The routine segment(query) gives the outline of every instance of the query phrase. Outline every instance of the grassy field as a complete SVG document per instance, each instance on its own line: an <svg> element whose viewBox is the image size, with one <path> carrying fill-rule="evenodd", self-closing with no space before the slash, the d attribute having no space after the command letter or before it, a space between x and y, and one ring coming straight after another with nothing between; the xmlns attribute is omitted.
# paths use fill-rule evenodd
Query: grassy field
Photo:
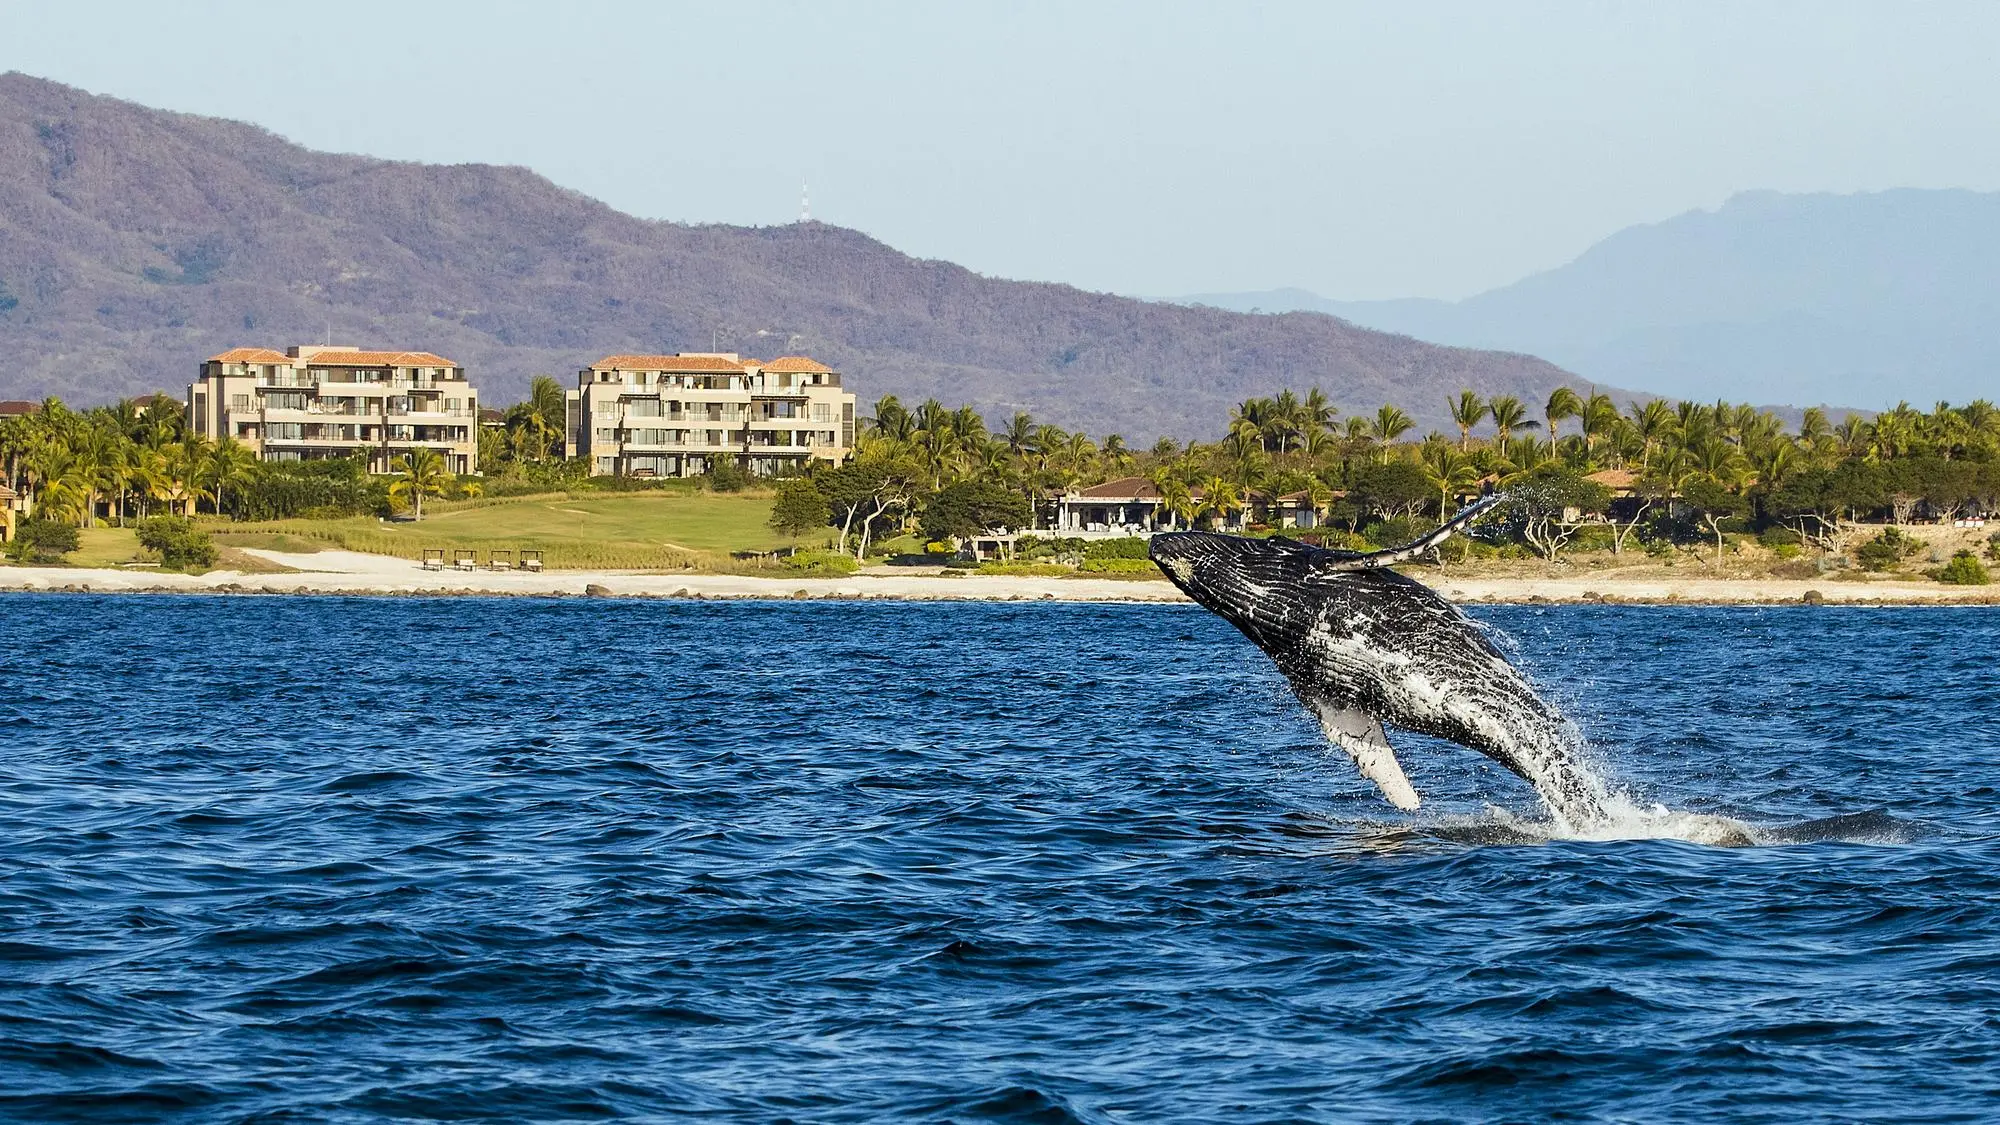
<svg viewBox="0 0 2000 1125"><path fill-rule="evenodd" d="M81 529L79 533L80 549L64 558L65 564L81 567L115 567L125 563L147 560L149 556L139 545L134 531L128 528L100 526Z"/></svg>
<svg viewBox="0 0 2000 1125"><path fill-rule="evenodd" d="M300 520L210 525L218 544L284 550L312 549L313 544L418 559L426 548L445 550L472 549L483 565L493 551L541 550L547 567L569 569L708 569L727 565L731 553L768 551L816 543L782 536L767 527L771 501L769 494L660 493L558 494L428 504L422 522L387 523L374 519Z"/></svg>

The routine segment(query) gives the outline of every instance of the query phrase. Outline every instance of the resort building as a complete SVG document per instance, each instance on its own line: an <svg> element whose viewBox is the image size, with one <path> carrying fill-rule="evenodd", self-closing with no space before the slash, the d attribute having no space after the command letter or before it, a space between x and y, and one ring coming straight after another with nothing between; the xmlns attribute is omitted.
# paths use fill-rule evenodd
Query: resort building
<svg viewBox="0 0 2000 1125"><path fill-rule="evenodd" d="M841 374L812 359L794 356L763 362L731 353L682 353L671 355L612 355L580 371L577 390L568 393L567 441L570 454L588 459L592 474L640 477L688 477L706 473L719 459L734 458L753 476L782 476L797 473L813 460L837 463L845 459L855 441L855 396L841 389Z"/></svg>
<svg viewBox="0 0 2000 1125"><path fill-rule="evenodd" d="M389 473L398 456L421 447L438 451L451 474L471 473L478 466L478 401L462 366L429 352L366 351L343 345L295 346L282 353L265 348L236 348L202 362L198 381L188 387L189 420L194 432L215 439L231 436L270 462L346 457L363 451L371 473Z"/></svg>

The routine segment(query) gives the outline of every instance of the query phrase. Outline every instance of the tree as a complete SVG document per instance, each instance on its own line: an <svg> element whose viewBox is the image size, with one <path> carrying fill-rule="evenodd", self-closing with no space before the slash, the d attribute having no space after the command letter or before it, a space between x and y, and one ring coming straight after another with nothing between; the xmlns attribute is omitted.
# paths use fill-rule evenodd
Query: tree
<svg viewBox="0 0 2000 1125"><path fill-rule="evenodd" d="M405 498L410 502L414 518L418 520L422 519L422 499L427 495L441 495L449 479L442 456L435 450L425 447L419 447L398 457L393 466L398 477L388 486L391 497Z"/></svg>
<svg viewBox="0 0 2000 1125"><path fill-rule="evenodd" d="M801 536L813 530L827 527L831 519L831 509L826 498L812 479L803 477L783 482L778 486L769 521L771 527L782 534L793 536Z"/></svg>
<svg viewBox="0 0 2000 1125"><path fill-rule="evenodd" d="M1558 428L1559 422L1564 419L1581 417L1585 410L1584 400L1569 386L1559 386L1550 393L1545 405L1545 415L1548 438L1552 445L1559 441Z"/></svg>
<svg viewBox="0 0 2000 1125"><path fill-rule="evenodd" d="M925 501L919 523L926 540L947 541L964 539L989 531L1024 528L1031 522L1031 512L1026 500L1018 493L990 482L967 480L953 483L933 494Z"/></svg>
<svg viewBox="0 0 2000 1125"><path fill-rule="evenodd" d="M1456 398L1447 400L1448 409L1454 422L1461 431L1460 453L1468 452L1470 431L1487 415L1488 407L1484 399L1471 389L1464 389Z"/></svg>
<svg viewBox="0 0 2000 1125"><path fill-rule="evenodd" d="M1432 480L1423 467L1400 460L1384 464L1364 466L1356 470L1349 498L1361 508L1384 518L1408 517L1420 513L1432 494Z"/></svg>
<svg viewBox="0 0 2000 1125"><path fill-rule="evenodd" d="M1506 507L1518 522L1523 540L1547 561L1554 562L1589 516L1603 514L1609 506L1611 494L1609 489L1564 466L1548 465L1509 489Z"/></svg>
<svg viewBox="0 0 2000 1125"><path fill-rule="evenodd" d="M820 473L814 481L830 505L831 519L838 519L837 549L845 553L849 536L858 532L854 554L857 560L865 556L876 522L893 512L903 511L915 496L920 470L909 459L880 448L863 451L844 465Z"/></svg>
<svg viewBox="0 0 2000 1125"><path fill-rule="evenodd" d="M535 375L531 380L529 402L535 415L542 421L544 430L557 441L561 441L567 430L567 412L565 392L558 381L548 375Z"/></svg>
<svg viewBox="0 0 2000 1125"><path fill-rule="evenodd" d="M1388 445L1415 427L1415 423L1406 412L1392 405L1381 406L1369 427L1371 437L1381 446L1385 457Z"/></svg>
<svg viewBox="0 0 2000 1125"><path fill-rule="evenodd" d="M246 483L254 472L258 463L256 456L249 448L229 436L224 436L209 450L204 471L205 480L213 485L214 502L218 515L223 513L227 490Z"/></svg>
<svg viewBox="0 0 2000 1125"><path fill-rule="evenodd" d="M1496 443L1503 451L1515 432L1537 428L1539 424L1527 418L1527 409L1515 396L1496 397L1489 405L1488 412L1496 427Z"/></svg>
<svg viewBox="0 0 2000 1125"><path fill-rule="evenodd" d="M1449 502L1454 495L1460 495L1473 487L1479 479L1479 472L1467 456L1443 442L1430 442L1423 449L1422 464L1431 485L1438 490L1440 520L1449 517Z"/></svg>
<svg viewBox="0 0 2000 1125"><path fill-rule="evenodd" d="M1712 479L1705 477L1696 477L1683 487L1680 494L1679 501L1694 510L1714 537L1716 554L1715 561L1717 568L1721 566L1724 541L1724 524L1747 513L1750 508L1745 498Z"/></svg>

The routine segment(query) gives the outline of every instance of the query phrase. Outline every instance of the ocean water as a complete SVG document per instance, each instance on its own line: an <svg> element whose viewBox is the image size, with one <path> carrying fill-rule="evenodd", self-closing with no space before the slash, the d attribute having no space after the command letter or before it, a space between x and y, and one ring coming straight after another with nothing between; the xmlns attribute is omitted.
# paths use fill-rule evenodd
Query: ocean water
<svg viewBox="0 0 2000 1125"><path fill-rule="evenodd" d="M1263 658L1226 624L1190 606L3 596L0 615L0 1118L40 1121L710 1120L715 1121L1987 1121L2000 1119L2000 612L1978 609L1481 608L1588 736L1600 768L1640 804L1729 815L1759 827L1761 846L1723 849L1672 839L1550 840L1528 787L1471 752L1405 735L1396 741L1426 809L1398 814L1324 741Z"/></svg>

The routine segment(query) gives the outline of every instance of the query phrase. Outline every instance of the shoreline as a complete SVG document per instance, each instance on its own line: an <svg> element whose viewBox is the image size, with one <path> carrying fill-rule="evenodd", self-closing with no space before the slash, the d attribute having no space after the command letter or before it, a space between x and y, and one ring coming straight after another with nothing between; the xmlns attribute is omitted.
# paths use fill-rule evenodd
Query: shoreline
<svg viewBox="0 0 2000 1125"><path fill-rule="evenodd" d="M1080 577L964 576L870 572L843 578L774 577L622 571L426 571L410 560L342 551L297 554L247 548L247 554L287 570L273 574L222 570L193 575L137 569L0 566L0 592L149 593L365 596L540 596L776 600L809 599L922 601L1047 601L1093 603L1188 603L1181 591L1163 581ZM1809 590L1818 592L1821 604L1889 606L2000 605L2000 587L1960 587L1925 582L1804 580L1753 578L1617 578L1603 573L1571 577L1480 577L1421 571L1413 575L1456 604L1784 605L1806 603Z"/></svg>

